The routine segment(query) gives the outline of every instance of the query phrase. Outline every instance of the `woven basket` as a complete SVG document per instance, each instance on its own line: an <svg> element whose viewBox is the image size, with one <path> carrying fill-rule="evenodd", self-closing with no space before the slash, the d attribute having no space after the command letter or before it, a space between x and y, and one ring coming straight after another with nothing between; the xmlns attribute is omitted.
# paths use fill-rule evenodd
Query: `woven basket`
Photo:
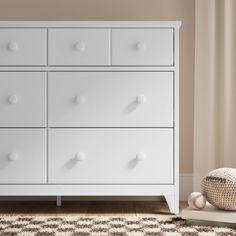
<svg viewBox="0 0 236 236"><path fill-rule="evenodd" d="M202 181L202 192L206 197L207 201L216 207L225 210L236 210L236 169L230 168L221 168L210 172Z"/></svg>

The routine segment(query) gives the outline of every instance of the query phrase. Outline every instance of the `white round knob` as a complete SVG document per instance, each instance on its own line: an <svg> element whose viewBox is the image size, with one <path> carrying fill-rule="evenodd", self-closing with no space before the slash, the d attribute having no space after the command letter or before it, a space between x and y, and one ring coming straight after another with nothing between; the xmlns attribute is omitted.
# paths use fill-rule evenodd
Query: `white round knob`
<svg viewBox="0 0 236 236"><path fill-rule="evenodd" d="M85 96L81 95L79 95L75 97L75 100L74 100L76 104L84 104L86 99L85 100Z"/></svg>
<svg viewBox="0 0 236 236"><path fill-rule="evenodd" d="M144 51L146 48L147 47L145 43L141 42L137 42L139 43L136 43L135 47L137 51Z"/></svg>
<svg viewBox="0 0 236 236"><path fill-rule="evenodd" d="M16 95L12 95L8 97L8 102L13 105L17 104L19 100L18 96Z"/></svg>
<svg viewBox="0 0 236 236"><path fill-rule="evenodd" d="M14 152L10 153L9 152L8 159L10 161L15 161L19 159L19 157L18 153Z"/></svg>
<svg viewBox="0 0 236 236"><path fill-rule="evenodd" d="M144 104L145 103L147 99L145 95L141 94L142 95L138 95L136 98L136 102L139 104Z"/></svg>
<svg viewBox="0 0 236 236"><path fill-rule="evenodd" d="M136 160L139 161L144 161L146 158L146 154L144 152L140 152L136 154Z"/></svg>
<svg viewBox="0 0 236 236"><path fill-rule="evenodd" d="M10 42L8 45L8 49L13 52L13 51L17 51L19 47L19 45L15 42Z"/></svg>
<svg viewBox="0 0 236 236"><path fill-rule="evenodd" d="M83 152L78 152L75 156L75 160L78 161L84 161L86 158L86 154Z"/></svg>
<svg viewBox="0 0 236 236"><path fill-rule="evenodd" d="M85 50L86 46L84 42L77 42L76 44L75 42L74 48L75 50L81 52Z"/></svg>

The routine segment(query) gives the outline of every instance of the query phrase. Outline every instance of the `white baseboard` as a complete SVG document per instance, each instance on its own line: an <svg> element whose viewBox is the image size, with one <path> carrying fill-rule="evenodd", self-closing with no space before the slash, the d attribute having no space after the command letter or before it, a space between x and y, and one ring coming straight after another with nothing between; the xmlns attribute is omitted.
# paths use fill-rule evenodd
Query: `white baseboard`
<svg viewBox="0 0 236 236"><path fill-rule="evenodd" d="M117 196L111 197L102 196L100 197L94 197L89 196L85 197L81 197L77 196L79 197L63 197L63 200L74 201L164 201L163 197L145 197L141 196L133 197L115 197ZM180 180L179 178L180 188L179 190L180 194L180 201L186 201L188 196L193 190L193 174L191 173L182 173L184 174L180 174ZM38 196L32 197L9 197L3 196L5 197L0 197L0 201L55 201L55 197L46 197L48 196L42 197L36 197Z"/></svg>
<svg viewBox="0 0 236 236"><path fill-rule="evenodd" d="M179 182L180 186L179 192L180 190L180 200L182 201L186 201L190 193L193 192L193 174L191 173L182 173L184 174L180 174L180 178Z"/></svg>

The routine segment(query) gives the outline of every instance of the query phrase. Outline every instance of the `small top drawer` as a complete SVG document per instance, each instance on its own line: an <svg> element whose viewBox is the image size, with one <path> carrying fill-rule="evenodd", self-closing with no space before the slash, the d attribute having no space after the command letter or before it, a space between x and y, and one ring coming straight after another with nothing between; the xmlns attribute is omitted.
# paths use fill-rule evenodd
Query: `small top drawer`
<svg viewBox="0 0 236 236"><path fill-rule="evenodd" d="M173 33L173 29L112 29L112 65L128 65L159 66L172 66L174 63Z"/></svg>
<svg viewBox="0 0 236 236"><path fill-rule="evenodd" d="M46 49L46 29L0 29L0 66L15 66L31 65L35 66L39 65L46 65L46 54L47 56Z"/></svg>
<svg viewBox="0 0 236 236"><path fill-rule="evenodd" d="M49 29L49 64L52 65L106 65L110 64L110 43L109 30L105 29Z"/></svg>

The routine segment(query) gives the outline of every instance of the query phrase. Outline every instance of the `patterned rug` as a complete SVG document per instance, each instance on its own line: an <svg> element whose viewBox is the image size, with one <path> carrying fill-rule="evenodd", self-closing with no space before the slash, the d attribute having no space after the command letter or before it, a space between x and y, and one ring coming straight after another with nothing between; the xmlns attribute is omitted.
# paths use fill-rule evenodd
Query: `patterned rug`
<svg viewBox="0 0 236 236"><path fill-rule="evenodd" d="M165 221L161 221L154 217L133 217L129 216L125 217L117 217L73 216L26 216L13 215L9 216L0 216L0 235L7 236L183 236L236 236L236 230L226 228L199 226L188 226L184 225L184 221L178 218L174 218L171 220Z"/></svg>

